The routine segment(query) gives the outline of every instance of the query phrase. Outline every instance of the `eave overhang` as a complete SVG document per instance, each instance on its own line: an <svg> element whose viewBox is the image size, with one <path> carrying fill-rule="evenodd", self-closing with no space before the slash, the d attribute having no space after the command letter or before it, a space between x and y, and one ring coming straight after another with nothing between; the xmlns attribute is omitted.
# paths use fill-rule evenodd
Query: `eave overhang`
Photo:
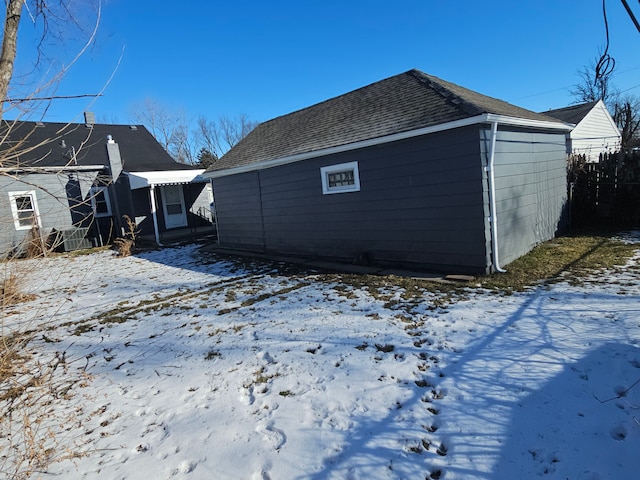
<svg viewBox="0 0 640 480"><path fill-rule="evenodd" d="M494 124L505 125L563 132L570 132L576 125L555 121L549 121L526 119L488 113L484 113L476 116L432 126L385 136L298 154L211 172L203 172L202 177L211 179L275 167L305 160L369 147L430 134L478 124Z"/></svg>

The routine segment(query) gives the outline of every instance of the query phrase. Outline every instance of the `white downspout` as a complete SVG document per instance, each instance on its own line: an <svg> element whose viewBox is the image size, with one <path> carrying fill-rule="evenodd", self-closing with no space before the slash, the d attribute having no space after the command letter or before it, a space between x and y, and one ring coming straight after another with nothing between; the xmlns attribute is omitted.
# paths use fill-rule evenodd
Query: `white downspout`
<svg viewBox="0 0 640 480"><path fill-rule="evenodd" d="M488 168L489 180L490 222L491 229L493 265L496 271L503 273L507 271L500 266L498 248L498 223L496 202L495 179L494 172L495 150L496 145L498 122L494 120L491 124L491 134L489 160Z"/></svg>
<svg viewBox="0 0 640 480"><path fill-rule="evenodd" d="M155 240L158 246L164 246L160 241L159 229L158 225L156 205L155 190L155 184L150 184L150 203L152 216L154 227Z"/></svg>

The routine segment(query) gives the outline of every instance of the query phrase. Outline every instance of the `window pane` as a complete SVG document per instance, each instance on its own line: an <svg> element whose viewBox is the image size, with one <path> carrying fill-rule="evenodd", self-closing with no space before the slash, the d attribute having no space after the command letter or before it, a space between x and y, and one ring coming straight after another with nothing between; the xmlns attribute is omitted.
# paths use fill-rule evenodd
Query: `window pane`
<svg viewBox="0 0 640 480"><path fill-rule="evenodd" d="M171 205L166 205L167 213L170 215L182 214L182 209L181 204L173 204Z"/></svg>
<svg viewBox="0 0 640 480"><path fill-rule="evenodd" d="M35 220L34 213L31 211L19 211L18 213L18 217L19 225L23 227L28 227L34 225L34 218Z"/></svg>
<svg viewBox="0 0 640 480"><path fill-rule="evenodd" d="M344 186L355 185L355 179L353 170L348 171L328 173L328 183L329 187L337 187Z"/></svg>
<svg viewBox="0 0 640 480"><path fill-rule="evenodd" d="M104 214L109 213L107 202L105 196L104 190L103 190L96 193L94 198L96 213Z"/></svg>
<svg viewBox="0 0 640 480"><path fill-rule="evenodd" d="M15 198L16 206L18 211L27 210L33 210L32 202L30 196L20 196Z"/></svg>
<svg viewBox="0 0 640 480"><path fill-rule="evenodd" d="M105 214L109 213L109 211L106 202L96 202L96 213L101 214Z"/></svg>

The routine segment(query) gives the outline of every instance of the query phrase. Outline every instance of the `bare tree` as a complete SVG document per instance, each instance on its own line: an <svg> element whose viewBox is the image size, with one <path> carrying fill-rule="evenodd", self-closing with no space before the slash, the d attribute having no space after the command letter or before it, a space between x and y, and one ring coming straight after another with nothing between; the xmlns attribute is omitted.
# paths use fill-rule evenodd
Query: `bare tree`
<svg viewBox="0 0 640 480"><path fill-rule="evenodd" d="M198 120L198 126L197 135L203 147L212 153L218 158L232 148L255 128L259 122L253 121L245 114L241 114L235 117L222 116L216 121L207 120L206 118L201 116Z"/></svg>
<svg viewBox="0 0 640 480"><path fill-rule="evenodd" d="M246 114L242 114L234 118L224 116L220 118L219 122L223 140L229 148L233 148L236 144L256 127L258 122L251 121Z"/></svg>
<svg viewBox="0 0 640 480"><path fill-rule="evenodd" d="M37 214L32 201L37 195L52 196L56 201L65 202L73 215L73 208L67 198L58 198L45 187L32 184L30 178L46 171L42 167L18 165L18 159L28 157L36 148L58 141L60 136L35 142L29 139L34 130L21 128L20 115L40 116L52 101L64 98L55 95L55 89L68 70L94 41L100 16L100 0L5 0L2 45L0 56L0 185L2 189L2 213L7 211L7 203L13 197L6 192L13 192L15 205L20 211L17 222L31 221L32 228L28 232L34 239L26 244L27 254L32 246L36 255L43 255L48 247L35 221ZM4 258L7 252L2 251L0 265L0 424L4 442L0 442L0 476L8 478L27 478L37 470L44 471L51 462L75 456L76 443L65 436L64 429L55 427L71 420L66 416L62 419L51 413L48 404L62 401L80 378L69 371L65 352L59 352L48 362L39 360L34 340L46 327L47 318L35 310L33 323L5 322L7 310L15 303L31 299L28 289L39 281L56 282L55 278L40 274L44 269L36 263L26 268L17 260ZM16 60L19 51L17 47L22 23L29 19L39 33L39 40L26 58L32 69L31 75L24 74ZM73 57L68 59L69 43L60 48L64 35L75 35L79 32L82 38ZM0 232L15 231L14 219L1 215ZM7 120L7 112L16 108L17 119ZM15 197L17 191L32 190L33 195ZM71 165L78 151L74 150L68 161ZM69 179L63 174L56 178L62 182ZM90 9L96 16L91 19L86 15Z"/></svg>
<svg viewBox="0 0 640 480"><path fill-rule="evenodd" d="M173 141L171 146L169 152L175 160L181 163L192 165L196 163L197 159L196 158L195 148L193 135L192 135L186 122L177 125L173 135Z"/></svg>
<svg viewBox="0 0 640 480"><path fill-rule="evenodd" d="M136 104L132 110L134 119L144 125L168 153L175 140L175 136L178 129L180 116L169 110L157 101L151 98L147 98L140 104Z"/></svg>
<svg viewBox="0 0 640 480"><path fill-rule="evenodd" d="M596 75L596 61L592 61L589 65L584 66L578 73L580 80L569 92L575 99L577 103L586 103L601 100L608 105L613 98L617 95L617 89L612 85L611 78L613 71L612 70L603 75Z"/></svg>
<svg viewBox="0 0 640 480"><path fill-rule="evenodd" d="M638 146L640 142L640 98L632 95L619 96L614 103L614 112L613 117L621 133L621 138L622 148L625 149Z"/></svg>
<svg viewBox="0 0 640 480"><path fill-rule="evenodd" d="M220 157L236 144L256 127L258 122L253 121L245 114L241 114L235 117L222 116L215 120L211 120L201 115L197 120L195 130L190 128L191 123L183 112L171 110L154 99L147 98L141 103L134 106L132 115L135 119L146 127L170 155L178 162L195 165L201 163L198 155L203 149L212 154L206 156L208 163Z"/></svg>
<svg viewBox="0 0 640 480"><path fill-rule="evenodd" d="M4 111L4 102L7 98L10 82L13 76L15 60L17 51L18 30L22 11L25 0L8 0L6 3L6 12L3 33L2 48L0 54L0 100L2 100L2 107L0 107L0 120L2 119Z"/></svg>
<svg viewBox="0 0 640 480"><path fill-rule="evenodd" d="M596 63L592 62L588 65L583 67L578 74L582 80L569 92L574 96L576 103L586 103L601 100L605 103L621 133L621 147L625 149L636 145L640 131L640 98L633 95L622 95L612 81L613 68L603 72L597 72Z"/></svg>
<svg viewBox="0 0 640 480"><path fill-rule="evenodd" d="M2 49L0 53L0 119L4 118L7 111L13 108L18 109L18 115L46 112L49 102L59 99L83 97L96 97L100 94L83 94L62 97L55 94L56 87L68 71L94 42L101 15L102 0L5 0L6 8L3 26ZM33 47L34 52L29 71L20 72L20 82L15 82L16 58L20 25L24 22L26 17L39 33L39 39ZM59 55L61 50L70 51L68 40L79 43L78 49L73 58ZM27 16L23 13L26 9Z"/></svg>
<svg viewBox="0 0 640 480"><path fill-rule="evenodd" d="M134 119L144 125L169 154L178 162L192 165L195 161L196 151L194 143L194 139L189 126L189 122L183 112L172 110L154 99L146 98L143 102L134 106L132 110Z"/></svg>

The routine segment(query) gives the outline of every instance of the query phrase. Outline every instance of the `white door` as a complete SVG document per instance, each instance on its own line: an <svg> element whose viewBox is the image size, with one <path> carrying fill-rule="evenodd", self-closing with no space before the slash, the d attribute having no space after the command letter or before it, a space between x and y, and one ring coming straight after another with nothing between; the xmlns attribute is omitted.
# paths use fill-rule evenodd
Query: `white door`
<svg viewBox="0 0 640 480"><path fill-rule="evenodd" d="M182 185L169 185L162 187L162 202L165 221L165 225L167 229L182 227L187 226L187 220Z"/></svg>

